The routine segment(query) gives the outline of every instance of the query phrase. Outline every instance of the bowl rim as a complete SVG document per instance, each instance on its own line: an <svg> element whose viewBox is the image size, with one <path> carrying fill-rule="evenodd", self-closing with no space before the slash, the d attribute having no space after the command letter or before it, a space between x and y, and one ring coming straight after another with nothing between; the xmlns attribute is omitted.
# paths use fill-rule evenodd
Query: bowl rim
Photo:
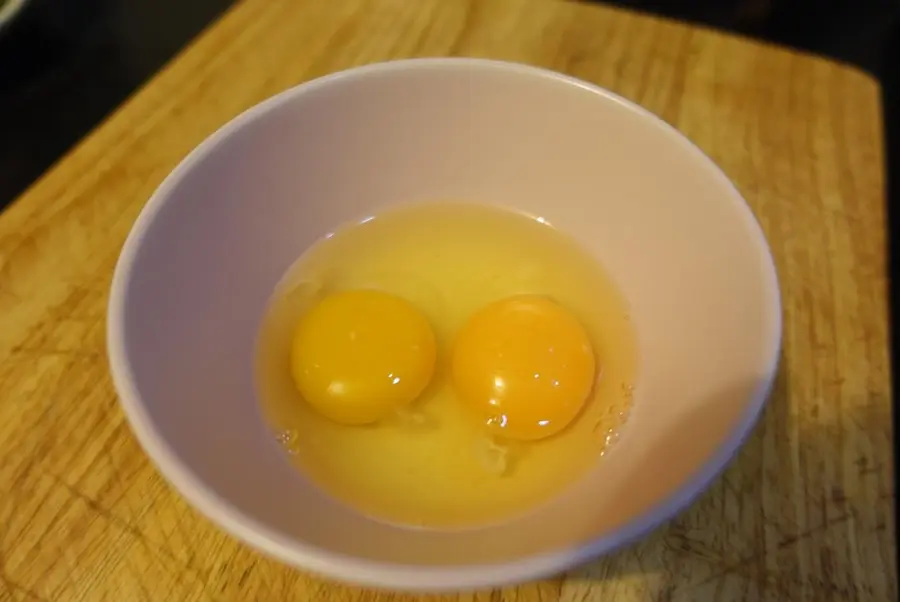
<svg viewBox="0 0 900 602"><path fill-rule="evenodd" d="M782 345L782 304L776 267L761 225L740 192L713 160L675 128L645 108L599 86L544 68L494 59L449 57L402 59L373 63L340 71L298 84L249 108L213 132L195 148L167 175L145 204L129 232L114 270L107 310L107 349L113 384L119 396L120 403L136 439L160 474L194 507L224 531L264 554L294 567L345 582L383 589L428 592L468 591L515 584L555 575L621 548L661 526L690 505L705 490L735 456L756 425L775 382ZM768 263L764 275L772 295L775 335L769 343L769 367L747 405L747 409L726 440L690 479L680 485L675 493L625 525L598 538L573 547L498 563L428 567L364 559L332 552L290 538L257 522L211 490L174 452L154 424L137 389L126 349L124 326L125 302L132 274L132 268L147 231L173 191L195 165L236 132L297 97L345 80L406 70L442 70L447 69L472 69L512 73L548 80L564 86L575 86L621 105L650 122L708 169L710 175L731 191L730 197L754 224L758 246Z"/></svg>

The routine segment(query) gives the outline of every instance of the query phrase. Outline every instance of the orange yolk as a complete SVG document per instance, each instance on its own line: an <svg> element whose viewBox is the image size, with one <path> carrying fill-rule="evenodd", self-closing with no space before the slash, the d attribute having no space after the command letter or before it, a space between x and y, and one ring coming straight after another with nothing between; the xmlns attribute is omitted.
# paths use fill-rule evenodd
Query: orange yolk
<svg viewBox="0 0 900 602"><path fill-rule="evenodd" d="M589 337L579 322L561 306L544 296L522 295L492 303L471 317L458 335L452 355L452 381L457 394L466 405L484 420L494 434L511 439L528 441L540 439L559 433L576 418L591 392L595 381L595 359Z"/></svg>
<svg viewBox="0 0 900 602"><path fill-rule="evenodd" d="M336 422L347 425L361 425L375 422L416 399L427 386L433 375L436 358L436 340L427 318L413 306L400 297L374 290L352 290L333 294L324 298L300 320L292 344L290 363L292 376L302 396L318 413Z"/></svg>

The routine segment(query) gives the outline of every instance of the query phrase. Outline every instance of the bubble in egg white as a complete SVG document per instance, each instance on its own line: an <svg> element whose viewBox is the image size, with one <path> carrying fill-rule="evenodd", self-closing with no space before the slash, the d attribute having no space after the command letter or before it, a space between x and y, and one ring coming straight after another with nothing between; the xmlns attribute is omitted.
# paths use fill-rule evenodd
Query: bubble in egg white
<svg viewBox="0 0 900 602"><path fill-rule="evenodd" d="M293 429L287 429L275 433L275 439L289 455L296 455L299 451L299 439L297 431Z"/></svg>

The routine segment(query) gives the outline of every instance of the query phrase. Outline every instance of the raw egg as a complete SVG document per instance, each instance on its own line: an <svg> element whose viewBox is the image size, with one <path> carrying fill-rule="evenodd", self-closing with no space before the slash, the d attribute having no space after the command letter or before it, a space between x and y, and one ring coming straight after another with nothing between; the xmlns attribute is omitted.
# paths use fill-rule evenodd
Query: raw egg
<svg viewBox="0 0 900 602"><path fill-rule="evenodd" d="M300 319L292 342L290 362L292 377L303 398L319 413L336 422L347 425L361 425L376 422L416 399L428 385L433 375L436 359L436 340L429 321L417 308L399 296L375 290L352 290L335 293L325 297Z"/></svg>
<svg viewBox="0 0 900 602"><path fill-rule="evenodd" d="M525 515L559 495L595 468L621 431L632 405L638 358L636 335L626 300L597 259L566 234L529 215L483 204L439 200L412 204L377 214L374 219L346 224L307 249L286 272L273 292L259 328L254 375L261 412L287 459L307 481L361 515L388 524L422 529L453 530L492 526Z"/></svg>
<svg viewBox="0 0 900 602"><path fill-rule="evenodd" d="M473 315L458 333L452 356L452 382L460 400L483 419L492 433L505 438L527 441L541 439L559 433L576 418L591 393L595 380L595 358L589 336L576 318L550 298L533 295L521 295L493 302Z"/></svg>

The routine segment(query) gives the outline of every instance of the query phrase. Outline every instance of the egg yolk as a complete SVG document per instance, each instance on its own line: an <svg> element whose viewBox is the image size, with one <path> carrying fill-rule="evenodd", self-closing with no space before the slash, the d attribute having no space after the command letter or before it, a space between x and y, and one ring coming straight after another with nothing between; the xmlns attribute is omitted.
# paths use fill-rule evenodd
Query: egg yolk
<svg viewBox="0 0 900 602"><path fill-rule="evenodd" d="M577 319L555 302L545 297L522 295L492 303L471 317L457 336L452 357L452 382L459 398L483 419L494 434L509 439L530 441L545 438L561 431L576 418L591 392L595 381L595 358L588 335Z"/></svg>
<svg viewBox="0 0 900 602"><path fill-rule="evenodd" d="M374 290L354 290L332 294L324 298L301 318L293 339L290 360L292 377L302 396L320 414L336 422L347 425L361 425L375 422L416 399L427 386L433 375L436 358L436 341L430 323L422 313L401 297Z"/></svg>

